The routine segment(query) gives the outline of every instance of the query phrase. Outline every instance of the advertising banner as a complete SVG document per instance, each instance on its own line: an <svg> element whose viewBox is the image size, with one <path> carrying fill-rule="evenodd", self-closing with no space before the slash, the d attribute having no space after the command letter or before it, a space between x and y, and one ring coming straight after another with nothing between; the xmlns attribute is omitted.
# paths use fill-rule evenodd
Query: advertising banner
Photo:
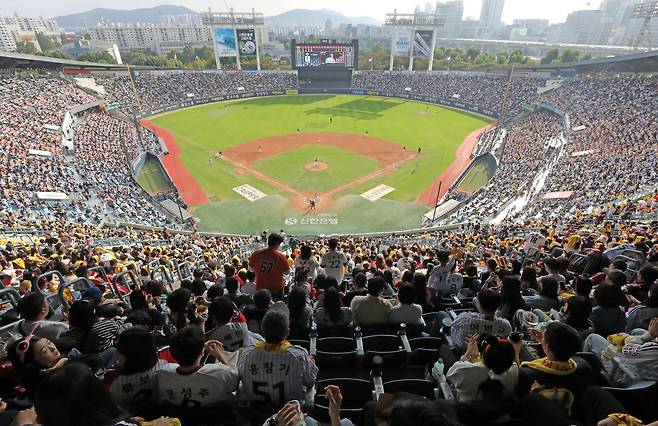
<svg viewBox="0 0 658 426"><path fill-rule="evenodd" d="M410 52L411 42L411 30L399 30L395 32L394 53L395 56L408 56Z"/></svg>
<svg viewBox="0 0 658 426"><path fill-rule="evenodd" d="M256 56L256 44L255 29L237 29L236 31L238 43L240 57L249 57Z"/></svg>
<svg viewBox="0 0 658 426"><path fill-rule="evenodd" d="M433 30L416 30L414 38L414 49L413 53L415 57L429 57L431 52L432 44Z"/></svg>
<svg viewBox="0 0 658 426"><path fill-rule="evenodd" d="M237 49L236 45L236 41L235 30L230 28L214 28L214 35L215 49L218 57L232 57L236 56Z"/></svg>

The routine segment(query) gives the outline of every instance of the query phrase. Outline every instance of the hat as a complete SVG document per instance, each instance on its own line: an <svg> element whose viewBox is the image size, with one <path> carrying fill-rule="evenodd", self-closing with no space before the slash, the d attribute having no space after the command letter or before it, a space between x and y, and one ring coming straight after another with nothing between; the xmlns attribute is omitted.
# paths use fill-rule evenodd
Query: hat
<svg viewBox="0 0 658 426"><path fill-rule="evenodd" d="M93 287L86 289L83 293L83 298L94 300L96 303L100 303L102 296L102 292L98 287L94 286Z"/></svg>

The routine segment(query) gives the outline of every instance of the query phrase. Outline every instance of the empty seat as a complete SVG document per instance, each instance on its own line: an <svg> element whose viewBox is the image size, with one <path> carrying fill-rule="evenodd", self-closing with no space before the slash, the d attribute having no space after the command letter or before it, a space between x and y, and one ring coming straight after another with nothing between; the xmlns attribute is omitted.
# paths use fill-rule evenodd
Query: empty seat
<svg viewBox="0 0 658 426"><path fill-rule="evenodd" d="M384 383L384 389L386 393L392 393L405 392L425 397L431 400L435 400L438 399L438 390L432 381L421 379L400 379L389 381Z"/></svg>
<svg viewBox="0 0 658 426"><path fill-rule="evenodd" d="M439 351L445 342L443 339L434 337L420 337L418 338L409 339L409 343L412 350L408 363L411 365L426 365L435 362L439 355Z"/></svg>
<svg viewBox="0 0 658 426"><path fill-rule="evenodd" d="M383 358L385 367L396 367L406 362L407 353L403 346L400 337L396 335L375 335L363 337L363 343L365 356L364 361L365 366L369 367L373 356L378 355Z"/></svg>
<svg viewBox="0 0 658 426"><path fill-rule="evenodd" d="M315 361L320 369L329 369L340 368L349 369L354 367L357 363L356 341L352 338L340 337L329 337L317 339Z"/></svg>

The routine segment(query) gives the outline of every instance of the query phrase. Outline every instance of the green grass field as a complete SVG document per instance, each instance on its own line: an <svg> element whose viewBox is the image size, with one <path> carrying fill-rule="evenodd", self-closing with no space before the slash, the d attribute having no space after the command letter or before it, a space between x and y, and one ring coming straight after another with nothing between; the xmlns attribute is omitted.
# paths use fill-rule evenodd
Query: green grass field
<svg viewBox="0 0 658 426"><path fill-rule="evenodd" d="M155 194L169 191L171 189L167 179L163 173L159 163L153 159L147 158L147 159L142 168L138 177L138 183L150 194Z"/></svg>
<svg viewBox="0 0 658 426"><path fill-rule="evenodd" d="M458 187L459 190L468 193L474 193L487 184L493 175L494 171L490 169L489 164L483 162L473 166L468 173L460 183Z"/></svg>
<svg viewBox="0 0 658 426"><path fill-rule="evenodd" d="M181 160L209 198L210 203L196 208L194 214L200 221L200 230L249 233L282 229L294 234L309 234L343 232L364 232L408 229L420 226L422 214L430 209L414 202L418 197L445 169L455 158L455 150L469 133L485 125L490 121L478 116L434 105L399 99L345 95L290 95L212 104L176 111L155 117L150 120L171 132L181 150ZM252 140L278 135L295 134L297 127L302 131L339 133L361 135L367 130L369 135L415 150L420 147L423 152L418 158L403 164L393 173L384 175L343 191L329 211L322 211L309 215L293 209L287 201L289 194L251 175L237 173L229 162L219 161L208 164L207 158L214 153ZM369 163L357 154L328 156L330 162L335 156L336 162L325 172L306 172L302 166L316 157L303 148L259 161L256 167L269 176L280 179L297 188L322 191L368 173ZM357 195L383 183L394 187L395 191L374 203ZM248 183L269 196L255 202L248 202L231 188ZM324 218L335 218L338 223L322 224Z"/></svg>
<svg viewBox="0 0 658 426"><path fill-rule="evenodd" d="M301 148L256 161L254 164L254 168L282 182L286 183L292 188L302 192L324 192L369 173L377 170L379 166L377 161L333 146L317 145L309 145ZM309 171L304 168L306 164L314 162L316 158L329 166L325 171Z"/></svg>

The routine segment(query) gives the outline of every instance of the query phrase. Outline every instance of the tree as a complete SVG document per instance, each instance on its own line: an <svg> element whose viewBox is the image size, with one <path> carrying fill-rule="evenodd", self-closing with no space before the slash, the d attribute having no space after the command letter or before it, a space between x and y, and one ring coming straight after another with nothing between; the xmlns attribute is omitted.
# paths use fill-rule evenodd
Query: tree
<svg viewBox="0 0 658 426"><path fill-rule="evenodd" d="M509 63L510 57L509 52L505 49L500 49L497 54L496 59L498 64L505 64Z"/></svg>
<svg viewBox="0 0 658 426"><path fill-rule="evenodd" d="M557 62L557 61L559 57L559 50L556 48L548 50L544 56L543 56L541 60L541 64L551 64Z"/></svg>
<svg viewBox="0 0 658 426"><path fill-rule="evenodd" d="M471 61L475 61L475 60L480 54L480 49L473 46L470 46L466 51L466 60Z"/></svg>
<svg viewBox="0 0 658 426"><path fill-rule="evenodd" d="M527 63L527 58L520 49L516 49L510 54L509 59L509 63L514 64L522 64Z"/></svg>
<svg viewBox="0 0 658 426"><path fill-rule="evenodd" d="M560 58L560 62L574 62L578 60L580 56L580 52L567 48L561 53Z"/></svg>
<svg viewBox="0 0 658 426"><path fill-rule="evenodd" d="M16 52L26 54L30 54L35 55L38 51L33 43L28 41L17 41L16 44Z"/></svg>
<svg viewBox="0 0 658 426"><path fill-rule="evenodd" d="M591 60L593 56L592 55L592 54L588 52L588 53L583 54L581 58L579 59L584 60Z"/></svg>
<svg viewBox="0 0 658 426"><path fill-rule="evenodd" d="M116 63L115 59L108 52L102 51L104 52L86 52L82 54L77 59L81 61L102 63L112 64Z"/></svg>
<svg viewBox="0 0 658 426"><path fill-rule="evenodd" d="M42 51L46 51L55 49L55 48L59 47L59 43L42 33L36 33L36 35L37 41Z"/></svg>
<svg viewBox="0 0 658 426"><path fill-rule="evenodd" d="M41 53L37 53L37 55L55 58L66 59L70 59L69 56L60 51L56 50L48 50L50 51L45 51Z"/></svg>

